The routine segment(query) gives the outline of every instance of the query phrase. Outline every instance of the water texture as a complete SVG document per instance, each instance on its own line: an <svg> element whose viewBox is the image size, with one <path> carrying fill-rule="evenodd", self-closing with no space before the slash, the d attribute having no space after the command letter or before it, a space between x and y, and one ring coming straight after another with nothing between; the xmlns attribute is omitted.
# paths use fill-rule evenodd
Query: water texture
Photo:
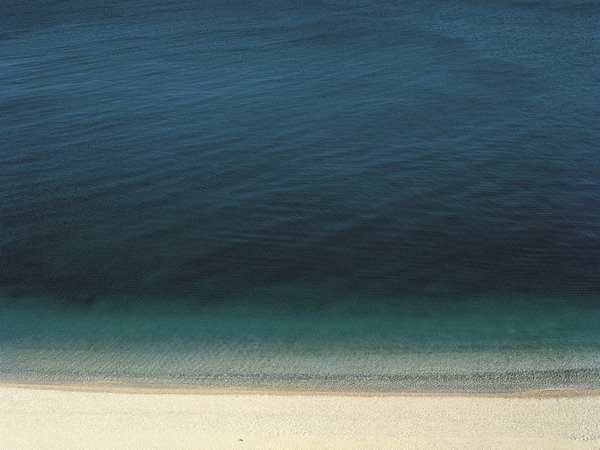
<svg viewBox="0 0 600 450"><path fill-rule="evenodd" d="M600 366L600 37L597 2L573 0L511 1L207 1L0 1L0 375L13 379L125 379L194 382L229 380L237 384L347 386L366 389L451 385L464 387L534 385L597 384Z"/></svg>

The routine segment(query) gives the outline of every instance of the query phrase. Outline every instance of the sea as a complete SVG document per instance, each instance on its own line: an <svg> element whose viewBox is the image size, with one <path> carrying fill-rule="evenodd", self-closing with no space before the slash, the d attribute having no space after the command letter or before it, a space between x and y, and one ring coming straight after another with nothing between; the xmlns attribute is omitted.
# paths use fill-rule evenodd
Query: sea
<svg viewBox="0 0 600 450"><path fill-rule="evenodd" d="M379 392L415 390L501 391L600 386L600 4L595 0L217 0L21 0L0 0L0 380L30 383L118 383L143 385Z"/></svg>

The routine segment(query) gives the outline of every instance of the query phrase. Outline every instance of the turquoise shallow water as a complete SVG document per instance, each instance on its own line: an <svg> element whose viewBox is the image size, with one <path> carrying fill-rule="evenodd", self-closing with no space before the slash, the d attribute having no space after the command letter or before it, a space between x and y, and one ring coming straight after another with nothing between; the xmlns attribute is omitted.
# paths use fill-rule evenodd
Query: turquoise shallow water
<svg viewBox="0 0 600 450"><path fill-rule="evenodd" d="M508 0L388 1L320 0L316 1L66 0L0 1L0 374L7 380L139 380L145 382L308 387L314 389L389 389L446 387L480 389L574 385L598 386L600 341L600 93L598 4L583 0Z"/></svg>
<svg viewBox="0 0 600 450"><path fill-rule="evenodd" d="M412 300L392 307L387 301L365 309L359 301L352 309L336 303L313 310L282 309L276 303L242 306L238 303L225 306L188 305L165 313L164 301L123 310L106 301L86 307L65 305L50 310L35 299L7 300L0 323L4 331L0 357L1 377L6 380L44 383L117 382L129 384L197 387L372 391L424 390L493 391L563 387L596 388L600 374L600 336L597 331L600 312L586 304L574 304L563 299L517 297L501 302L491 297L436 305L431 299Z"/></svg>

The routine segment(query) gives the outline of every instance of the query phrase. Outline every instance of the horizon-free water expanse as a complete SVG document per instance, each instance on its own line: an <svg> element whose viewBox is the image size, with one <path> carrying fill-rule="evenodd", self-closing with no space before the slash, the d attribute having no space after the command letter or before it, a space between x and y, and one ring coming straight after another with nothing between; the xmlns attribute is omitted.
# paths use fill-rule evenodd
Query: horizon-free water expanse
<svg viewBox="0 0 600 450"><path fill-rule="evenodd" d="M183 1L48 1L0 2L0 293L0 376L10 380L133 380L141 382L391 390L405 388L507 389L522 386L597 385L600 374L600 93L598 4L578 0L397 2L382 1L260 2L198 2Z"/></svg>

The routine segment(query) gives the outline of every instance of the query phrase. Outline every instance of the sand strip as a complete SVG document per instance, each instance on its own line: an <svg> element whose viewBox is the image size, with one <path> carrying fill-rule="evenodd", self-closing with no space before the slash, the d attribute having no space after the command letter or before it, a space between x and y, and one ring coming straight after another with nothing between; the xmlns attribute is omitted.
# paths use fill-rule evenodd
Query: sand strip
<svg viewBox="0 0 600 450"><path fill-rule="evenodd" d="M304 395L253 393L152 392L148 390L121 391L27 387L0 386L0 449L67 449L76 448L109 449L286 448L519 448L600 448L600 396L583 393L545 396L439 395L434 394L406 395Z"/></svg>

